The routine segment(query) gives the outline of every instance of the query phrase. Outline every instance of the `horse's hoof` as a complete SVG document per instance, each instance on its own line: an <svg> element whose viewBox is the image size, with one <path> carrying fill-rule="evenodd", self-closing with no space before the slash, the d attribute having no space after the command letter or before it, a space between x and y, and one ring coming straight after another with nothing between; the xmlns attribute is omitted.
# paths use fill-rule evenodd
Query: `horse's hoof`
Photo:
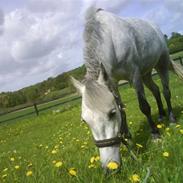
<svg viewBox="0 0 183 183"><path fill-rule="evenodd" d="M153 139L152 142L155 143L161 143L162 141L162 139L160 138L156 138L158 139Z"/></svg>
<svg viewBox="0 0 183 183"><path fill-rule="evenodd" d="M124 137L129 140L133 139L132 138L132 136L130 132L128 130L128 132L124 134Z"/></svg>
<svg viewBox="0 0 183 183"><path fill-rule="evenodd" d="M176 119L173 113L170 113L169 115L169 119L170 123L176 124L174 123L176 123Z"/></svg>
<svg viewBox="0 0 183 183"><path fill-rule="evenodd" d="M165 117L161 115L158 117L158 122L163 122Z"/></svg>
<svg viewBox="0 0 183 183"><path fill-rule="evenodd" d="M159 133L152 133L152 141L155 142L161 142L161 137Z"/></svg>

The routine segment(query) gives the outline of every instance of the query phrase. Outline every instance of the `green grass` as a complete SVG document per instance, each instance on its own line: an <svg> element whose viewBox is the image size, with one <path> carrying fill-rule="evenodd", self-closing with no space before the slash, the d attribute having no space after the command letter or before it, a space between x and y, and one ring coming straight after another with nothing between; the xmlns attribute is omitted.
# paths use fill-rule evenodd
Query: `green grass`
<svg viewBox="0 0 183 183"><path fill-rule="evenodd" d="M126 151L125 147L121 146L121 154L123 162L121 172L106 178L104 174L99 162L95 162L96 168L88 168L92 156L98 155L98 150L93 143L91 134L86 124L80 122L80 113L81 111L79 103L64 112L55 114L50 111L43 115L19 121L15 123L4 123L0 124L0 182L6 182L11 183L18 182L22 183L37 182L39 183L78 182L86 183L91 182L127 183L131 182L129 178L134 174L138 174L142 182L147 173L147 168L150 168L151 174L147 182L154 183L179 183L183 182L183 175L182 177L183 168L182 164L183 160L183 134L180 133L180 129L183 129L183 82L179 80L176 76L171 75L171 80L172 102L179 126L168 126L168 120L164 120L164 125L161 130L162 138L162 142L157 144L152 142L150 136L149 127L144 117L139 110L134 90L127 85L120 88L120 92L123 100L126 105L127 118L131 132L132 132L134 145L133 150L138 158L138 162L132 160ZM146 90L148 100L152 107L153 118L157 124L157 109L155 101L150 92ZM76 168L77 172L77 177L69 176L68 169L72 167ZM62 161L62 167L56 168L52 162L53 161ZM32 176L27 177L26 172L30 170L34 173ZM168 152L170 157L164 157L162 152ZM160 81L159 78L155 75L155 80L159 85ZM137 148L136 143L142 144L143 148ZM16 164L21 167L17 170L15 168ZM51 153L56 148L56 154ZM4 178L2 178L3 175L8 175ZM14 161L9 160L13 157Z"/></svg>

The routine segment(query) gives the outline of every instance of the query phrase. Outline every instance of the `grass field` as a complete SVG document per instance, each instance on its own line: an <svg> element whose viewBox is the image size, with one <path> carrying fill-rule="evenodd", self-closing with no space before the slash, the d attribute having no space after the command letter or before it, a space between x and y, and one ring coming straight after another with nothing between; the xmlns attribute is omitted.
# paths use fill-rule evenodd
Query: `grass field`
<svg viewBox="0 0 183 183"><path fill-rule="evenodd" d="M181 51L176 53L175 53L171 55L171 58L176 59L174 58L183 57L183 51Z"/></svg>
<svg viewBox="0 0 183 183"><path fill-rule="evenodd" d="M5 182L12 183L16 182L23 183L52 183L79 182L86 183L91 182L96 183L101 182L118 183L128 183L133 182L131 179L135 173L140 177L140 182L143 182L147 174L147 168L149 168L151 174L146 182L155 183L182 183L183 181L183 127L183 82L178 79L175 75L171 74L170 84L172 93L172 102L177 119L178 126L168 126L167 118L163 123L159 125L162 136L162 143L153 143L150 136L149 127L144 117L139 110L134 90L127 85L121 87L120 91L123 100L126 105L126 110L128 123L133 136L133 150L138 158L138 161L132 160L124 147L121 147L121 154L123 162L121 172L107 177L103 173L99 161L90 162L91 157L98 156L98 150L93 143L91 134L86 124L80 122L80 105L77 104L65 111L60 113L54 113L50 111L38 117L34 117L14 122L0 124L0 182ZM153 120L157 121L157 109L155 101L150 92L146 90L148 100L152 107ZM159 85L160 81L159 78L155 75L155 80Z"/></svg>
<svg viewBox="0 0 183 183"><path fill-rule="evenodd" d="M25 116L20 118L22 119L26 119L27 118L36 116L35 110L33 106L31 106L20 110L18 110L14 112L8 113L4 115L0 116L0 122L3 121L4 121L16 118L19 116ZM59 104L64 102L67 101L74 99L76 96L76 94L70 94L66 96L62 98L61 98L45 103L37 105L38 110L42 113L42 112L47 113L50 109L51 107L53 111L55 107L54 107L55 105L57 109L58 108L57 105L59 105ZM62 110L69 107L70 106L69 101L68 103L61 107L60 110L62 107ZM73 101L72 104L73 106Z"/></svg>

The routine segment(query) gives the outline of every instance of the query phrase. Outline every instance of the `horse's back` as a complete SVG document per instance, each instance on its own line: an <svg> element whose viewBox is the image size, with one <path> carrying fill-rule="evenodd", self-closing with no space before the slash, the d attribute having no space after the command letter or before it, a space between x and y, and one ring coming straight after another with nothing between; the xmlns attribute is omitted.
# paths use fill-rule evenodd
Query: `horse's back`
<svg viewBox="0 0 183 183"><path fill-rule="evenodd" d="M117 65L117 69L122 68L118 71L114 69L114 73L125 73L122 75L130 75L130 72L134 72L137 66L141 71L142 73L152 69L157 63L162 54L167 53L167 49L165 40L163 35L159 28L155 25L146 21L140 19L132 18L122 18L115 15L111 13L103 11L97 12L97 18L103 27L104 32L103 36L104 36L103 40L104 40L103 44L109 44L109 42L105 42L105 37L111 37L115 52L116 59L118 64ZM105 62L112 62L111 60L107 61Z"/></svg>
<svg viewBox="0 0 183 183"><path fill-rule="evenodd" d="M122 18L108 12L99 10L100 11L91 11L88 13L87 20L85 27L84 35L85 41L84 53L85 63L87 70L88 75L94 78L97 78L98 69L101 62L102 62L110 76L118 80L123 79L130 80L133 78L133 74L137 69L143 74L152 70L156 65L160 59L161 55L168 54L166 43L163 35L157 26L143 20L132 18Z"/></svg>

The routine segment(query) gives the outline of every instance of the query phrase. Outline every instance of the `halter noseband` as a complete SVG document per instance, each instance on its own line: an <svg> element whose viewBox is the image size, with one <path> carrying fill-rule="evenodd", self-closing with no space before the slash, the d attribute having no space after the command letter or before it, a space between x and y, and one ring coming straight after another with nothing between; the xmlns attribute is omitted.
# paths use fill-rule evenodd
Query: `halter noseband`
<svg viewBox="0 0 183 183"><path fill-rule="evenodd" d="M107 139L101 140L95 140L94 138L94 141L95 145L99 148L112 146L115 145L119 145L121 142L125 145L127 145L127 142L123 137L121 133L119 133L118 136Z"/></svg>

